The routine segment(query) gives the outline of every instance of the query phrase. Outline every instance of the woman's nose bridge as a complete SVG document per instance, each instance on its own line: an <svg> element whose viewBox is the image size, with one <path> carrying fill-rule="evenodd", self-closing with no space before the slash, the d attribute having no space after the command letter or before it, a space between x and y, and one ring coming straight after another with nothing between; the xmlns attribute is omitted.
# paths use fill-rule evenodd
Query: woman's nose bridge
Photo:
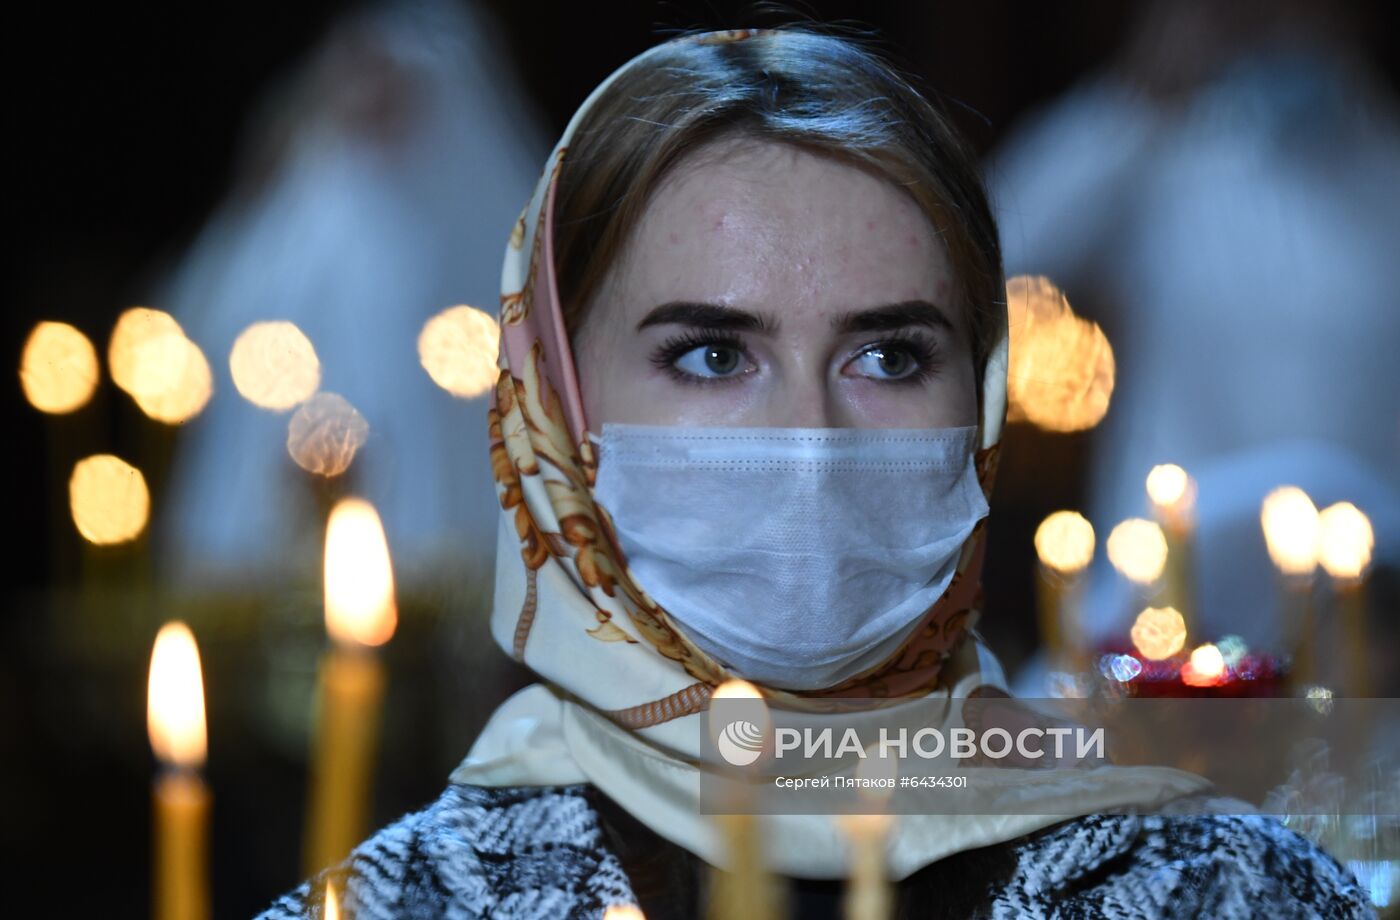
<svg viewBox="0 0 1400 920"><path fill-rule="evenodd" d="M831 382L824 375L806 373L799 375L789 375L777 383L779 391L770 402L770 417L767 421L768 425L778 427L840 427L849 423L841 417L840 404L831 388Z"/></svg>

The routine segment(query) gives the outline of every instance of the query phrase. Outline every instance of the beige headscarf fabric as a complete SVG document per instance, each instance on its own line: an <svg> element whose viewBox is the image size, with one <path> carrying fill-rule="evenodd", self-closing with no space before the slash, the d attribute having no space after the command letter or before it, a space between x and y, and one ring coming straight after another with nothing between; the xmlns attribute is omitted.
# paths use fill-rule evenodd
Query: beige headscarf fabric
<svg viewBox="0 0 1400 920"><path fill-rule="evenodd" d="M730 677L723 666L699 649L632 577L607 515L591 494L597 467L556 288L552 228L556 183L572 136L585 114L621 73L646 63L664 44L636 56L602 82L575 113L551 154L529 202L510 233L502 272L500 372L489 414L491 462L501 509L491 630L499 645L543 678L498 708L451 780L482 786L594 784L653 830L717 866L727 865L712 819L700 812L702 760L701 716L715 687ZM892 877L900 878L951 853L1012 839L1065 818L1125 806L1150 808L1207 786L1202 778L1166 768L1102 768L1074 770L971 769L968 787L986 806L979 815L905 814L896 823L890 850ZM953 581L909 637L881 663L833 687L809 692L762 688L770 704L837 720L842 699L943 699L944 729L960 725L960 701L984 687L1006 690L1000 666L975 632L986 518L966 540ZM764 817L764 849L773 870L798 877L833 878L846 874L846 852L829 815L776 815ZM986 363L976 467L983 490L990 497L1006 404L1007 341L1004 315L1001 338ZM709 43L782 40L776 30L739 30L686 35L671 41ZM1033 804L1036 814L1006 814L1012 803Z"/></svg>

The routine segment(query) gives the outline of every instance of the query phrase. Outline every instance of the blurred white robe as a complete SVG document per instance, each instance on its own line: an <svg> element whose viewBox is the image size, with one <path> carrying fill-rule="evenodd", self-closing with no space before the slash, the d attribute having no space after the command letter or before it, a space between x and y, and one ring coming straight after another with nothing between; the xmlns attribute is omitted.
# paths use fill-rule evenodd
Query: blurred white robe
<svg viewBox="0 0 1400 920"><path fill-rule="evenodd" d="M1048 274L1075 300L1102 307L1111 335L1119 372L1111 408L1093 437L1087 514L1102 540L1117 521L1149 512L1143 482L1152 465L1175 461L1200 479L1199 605L1210 633L1247 632L1247 639L1266 643L1276 636L1277 607L1258 519L1259 501L1276 484L1302 486L1322 505L1346 498L1373 517L1380 560L1400 560L1400 395L1400 122L1394 102L1351 63L1317 49L1294 47L1243 58L1170 112L1105 77L1092 79L1025 121L996 153L988 172L1004 242L1007 274ZM1099 551L1092 575L1087 626L1096 635L1124 636L1136 603Z"/></svg>
<svg viewBox="0 0 1400 920"><path fill-rule="evenodd" d="M459 4L424 0L372 9L337 27L305 73L286 90L298 107L282 118L287 137L275 172L250 193L238 189L210 220L152 302L171 311L208 356L215 371L215 397L181 435L158 525L158 555L164 579L197 584L228 583L317 568L318 540L301 533L315 503L286 449L288 414L257 409L238 395L229 376L228 355L238 333L257 320L290 319L313 341L322 366L322 389L347 397L369 424L369 436L352 465L354 491L374 502L382 517L399 577L487 575L493 570L497 508L489 469L485 395L467 402L439 390L419 363L416 340L425 321L444 308L465 302L496 316L503 235L531 190L549 141L514 79L491 22ZM344 113L381 90L393 106L391 131L379 134ZM395 83L377 88L374 68L353 66L364 50Z"/></svg>

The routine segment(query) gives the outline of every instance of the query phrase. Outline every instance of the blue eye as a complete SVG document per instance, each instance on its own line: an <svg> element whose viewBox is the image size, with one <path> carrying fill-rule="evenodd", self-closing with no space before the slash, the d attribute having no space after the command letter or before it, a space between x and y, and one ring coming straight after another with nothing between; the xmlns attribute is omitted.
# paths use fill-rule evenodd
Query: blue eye
<svg viewBox="0 0 1400 920"><path fill-rule="evenodd" d="M722 381L741 375L733 371L740 366L745 354L742 343L737 337L720 333L687 333L667 339L650 358L653 365L665 371L678 381L684 383L707 384Z"/></svg>
<svg viewBox="0 0 1400 920"><path fill-rule="evenodd" d="M938 366L938 355L936 343L931 339L922 336L897 333L888 339L870 346L857 356L854 362L865 362L864 367L872 373L864 375L894 383L918 383L924 381L936 371Z"/></svg>
<svg viewBox="0 0 1400 920"><path fill-rule="evenodd" d="M727 376L737 367L742 356L739 351L724 345L703 345L683 354L675 361L675 366L697 376Z"/></svg>

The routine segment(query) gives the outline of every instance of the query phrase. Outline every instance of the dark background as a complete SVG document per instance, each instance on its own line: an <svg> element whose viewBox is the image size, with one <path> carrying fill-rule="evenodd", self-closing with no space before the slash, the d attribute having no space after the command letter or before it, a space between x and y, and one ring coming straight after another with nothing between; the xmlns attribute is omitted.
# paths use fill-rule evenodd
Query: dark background
<svg viewBox="0 0 1400 920"><path fill-rule="evenodd" d="M161 6L46 4L6 25L6 135L14 169L7 199L9 265L2 276L5 336L15 366L27 330L41 318L73 322L101 346L117 312L138 300L156 271L183 248L228 188L241 135L256 100L350 4L302 2ZM55 457L49 423L12 384L3 395L4 425L12 437L5 608L0 624L0 760L4 765L0 820L11 911L31 892L47 913L149 914L149 779L154 766L144 737L145 672L117 672L87 659L56 658L44 601L57 588L55 554L71 553L78 540L64 506L71 458ZM821 20L845 19L874 28L894 58L944 96L978 149L987 152L1019 114L1057 94L1111 55L1129 19L1131 4L1102 0L1056 3L818 2L792 7ZM212 740L214 886L219 917L249 916L300 878L298 854L306 765L263 746L250 726L233 717L235 695L249 692L258 673L239 652L213 650L205 658ZM508 33L517 71L549 119L551 140L591 88L624 60L680 28L761 25L744 2L543 3L490 1ZM1046 512L1078 502L1081 437L1042 435L1015 425L1006 436L988 566L986 632L1011 669L1034 647L1030 533ZM376 827L431 799L446 780L437 763L452 763L467 751L481 706L453 722L455 699L435 688L404 687L412 633L389 666L399 677L386 716L409 727L388 731L374 811ZM80 448L124 452L149 425L104 382ZM1396 83L1396 41L1377 5L1366 5L1375 58ZM431 743L415 739L412 724L427 717L458 726L459 738ZM502 666L482 698L496 699L525 677ZM125 637L149 649L150 634Z"/></svg>

